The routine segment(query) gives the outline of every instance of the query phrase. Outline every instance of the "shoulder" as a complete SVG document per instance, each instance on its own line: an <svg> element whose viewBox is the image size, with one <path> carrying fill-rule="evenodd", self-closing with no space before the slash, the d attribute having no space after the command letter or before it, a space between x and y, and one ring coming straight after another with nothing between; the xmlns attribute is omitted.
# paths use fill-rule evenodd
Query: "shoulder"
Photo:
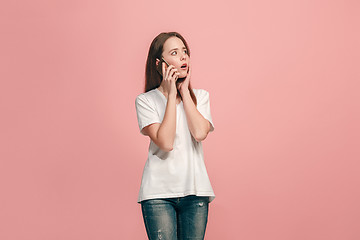
<svg viewBox="0 0 360 240"><path fill-rule="evenodd" d="M201 89L193 89L194 94L196 97L198 101L199 102L203 102L208 100L209 98L209 92L207 90Z"/></svg>
<svg viewBox="0 0 360 240"><path fill-rule="evenodd" d="M147 92L141 93L135 98L135 103L138 104L140 102L142 102L146 101L147 102L152 101L157 97L156 90L157 89L154 89Z"/></svg>
<svg viewBox="0 0 360 240"><path fill-rule="evenodd" d="M192 89L196 97L200 96L198 97L208 96L209 94L210 93L206 90L202 89Z"/></svg>

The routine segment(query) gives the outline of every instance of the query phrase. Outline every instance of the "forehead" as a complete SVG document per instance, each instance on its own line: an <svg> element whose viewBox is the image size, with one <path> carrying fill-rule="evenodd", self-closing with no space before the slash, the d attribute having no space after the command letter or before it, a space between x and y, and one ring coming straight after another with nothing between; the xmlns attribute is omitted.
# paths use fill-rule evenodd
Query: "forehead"
<svg viewBox="0 0 360 240"><path fill-rule="evenodd" d="M178 48L180 49L184 47L185 47L185 46L181 39L177 37L170 37L170 38L166 40L163 47L164 51L169 51L174 48Z"/></svg>

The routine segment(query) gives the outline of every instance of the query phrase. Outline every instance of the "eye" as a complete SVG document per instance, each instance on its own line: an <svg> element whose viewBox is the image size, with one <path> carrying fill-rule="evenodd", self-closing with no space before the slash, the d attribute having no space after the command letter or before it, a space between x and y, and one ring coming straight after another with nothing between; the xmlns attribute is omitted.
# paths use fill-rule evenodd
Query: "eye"
<svg viewBox="0 0 360 240"><path fill-rule="evenodd" d="M171 55L176 55L177 52L175 51L174 50L171 54ZM174 53L175 53L176 54L174 54Z"/></svg>
<svg viewBox="0 0 360 240"><path fill-rule="evenodd" d="M187 50L185 48L184 53L187 54Z"/></svg>

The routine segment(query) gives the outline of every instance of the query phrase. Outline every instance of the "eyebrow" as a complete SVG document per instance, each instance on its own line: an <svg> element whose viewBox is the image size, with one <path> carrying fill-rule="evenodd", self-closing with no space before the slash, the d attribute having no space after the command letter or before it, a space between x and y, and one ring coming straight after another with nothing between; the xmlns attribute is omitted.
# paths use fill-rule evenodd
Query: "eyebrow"
<svg viewBox="0 0 360 240"><path fill-rule="evenodd" d="M178 48L173 48L175 49L171 49L169 52L173 51L174 50L178 50ZM186 49L186 47L183 47L183 49Z"/></svg>

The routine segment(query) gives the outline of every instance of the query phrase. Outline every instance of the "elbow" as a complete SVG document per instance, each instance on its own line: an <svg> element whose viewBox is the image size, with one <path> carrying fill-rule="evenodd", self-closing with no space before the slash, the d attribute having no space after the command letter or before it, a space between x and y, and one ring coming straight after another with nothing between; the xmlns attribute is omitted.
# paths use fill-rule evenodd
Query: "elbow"
<svg viewBox="0 0 360 240"><path fill-rule="evenodd" d="M161 144L163 145L159 146L162 151L167 152L171 152L173 149L173 145L171 144Z"/></svg>
<svg viewBox="0 0 360 240"><path fill-rule="evenodd" d="M209 121L207 121L207 125L202 128L195 129L194 134L192 134L194 138L197 142L200 142L206 139L207 136L210 131L211 126Z"/></svg>
<svg viewBox="0 0 360 240"><path fill-rule="evenodd" d="M173 149L174 139L169 137L157 137L155 144L160 148L160 150L164 151L165 152L171 152Z"/></svg>
<svg viewBox="0 0 360 240"><path fill-rule="evenodd" d="M171 146L169 147L165 147L161 148L162 151L167 152L171 152L173 149L173 147Z"/></svg>
<svg viewBox="0 0 360 240"><path fill-rule="evenodd" d="M200 142L206 139L207 135L207 133L203 132L201 133L193 134L196 136L193 136L196 141L199 142Z"/></svg>

